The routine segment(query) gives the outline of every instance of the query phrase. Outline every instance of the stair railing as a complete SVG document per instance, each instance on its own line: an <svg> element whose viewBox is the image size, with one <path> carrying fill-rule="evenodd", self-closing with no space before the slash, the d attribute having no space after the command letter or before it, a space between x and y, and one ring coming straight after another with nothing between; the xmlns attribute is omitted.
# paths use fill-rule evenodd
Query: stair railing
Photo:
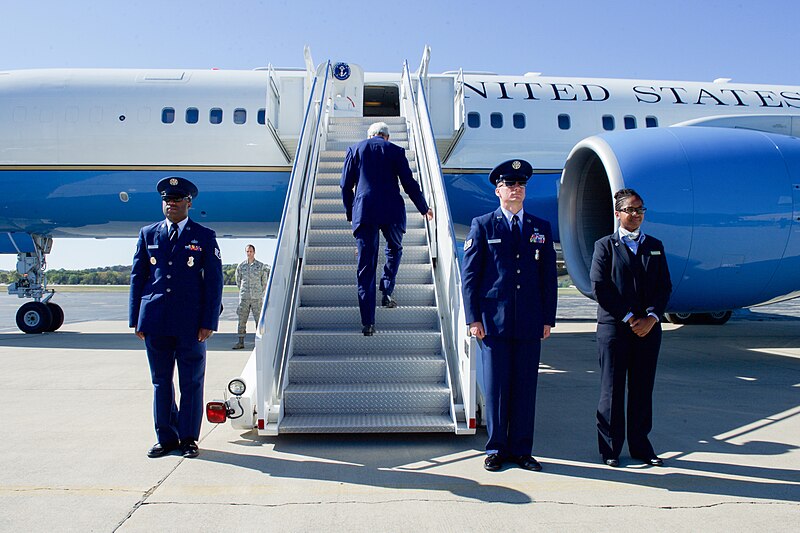
<svg viewBox="0 0 800 533"><path fill-rule="evenodd" d="M330 100L328 93L330 65L329 60L313 79L296 153L290 177L279 230L273 266L263 301L261 314L256 334L256 417L259 434L277 434L280 417L280 395L283 371L290 346L307 229L310 218L310 208L320 148L323 144L327 122Z"/></svg>
<svg viewBox="0 0 800 533"><path fill-rule="evenodd" d="M427 223L434 269L435 284L439 303L439 313L442 318L442 333L444 348L448 363L448 376L455 376L455 383L451 383L454 393L454 412L457 433L475 433L476 417L477 343L468 333L461 294L461 282L455 234L424 88L426 80L412 79L407 62L404 62L401 87L401 105L410 127L409 143L414 145L424 194L435 215L434 219ZM424 52L423 63L427 59ZM428 70L421 67L420 72Z"/></svg>

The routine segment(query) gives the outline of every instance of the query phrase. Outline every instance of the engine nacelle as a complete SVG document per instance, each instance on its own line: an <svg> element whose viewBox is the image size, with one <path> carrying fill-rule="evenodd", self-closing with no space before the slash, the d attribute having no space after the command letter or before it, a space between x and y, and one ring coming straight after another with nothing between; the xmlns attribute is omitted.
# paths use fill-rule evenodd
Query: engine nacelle
<svg viewBox="0 0 800 533"><path fill-rule="evenodd" d="M624 187L637 189L648 208L642 230L663 240L674 289L668 311L702 312L743 307L794 296L800 289L800 138L739 129L704 127L675 127L623 131L587 138L574 147L565 164L559 194L559 221L561 245L571 278L582 293L591 297L590 270L594 241L615 231L613 192Z"/></svg>

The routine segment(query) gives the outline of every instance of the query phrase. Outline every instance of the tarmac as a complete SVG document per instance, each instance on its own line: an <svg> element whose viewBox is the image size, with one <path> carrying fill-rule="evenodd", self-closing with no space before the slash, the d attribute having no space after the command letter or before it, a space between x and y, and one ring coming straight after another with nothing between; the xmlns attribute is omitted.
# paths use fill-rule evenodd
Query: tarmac
<svg viewBox="0 0 800 533"><path fill-rule="evenodd" d="M7 402L0 420L0 531L458 531L797 531L800 523L800 305L793 303L737 312L726 326L666 326L656 382L653 443L666 464L663 468L644 466L624 455L617 470L601 464L596 445L595 413L599 389L592 302L562 298L558 326L544 346L540 371L534 453L545 469L537 473L509 466L493 474L482 469L485 430L471 437L446 434L287 435L266 437L204 422L198 459L169 456L150 460L144 453L154 442L151 407L152 391L143 345L126 325L125 293L110 296L98 294L62 298L68 321L57 333L25 336L13 327L13 309L23 302L0 295L0 392ZM221 332L209 340L206 385L206 400L220 398L228 380L240 373L250 353L233 350L235 297L226 296Z"/></svg>

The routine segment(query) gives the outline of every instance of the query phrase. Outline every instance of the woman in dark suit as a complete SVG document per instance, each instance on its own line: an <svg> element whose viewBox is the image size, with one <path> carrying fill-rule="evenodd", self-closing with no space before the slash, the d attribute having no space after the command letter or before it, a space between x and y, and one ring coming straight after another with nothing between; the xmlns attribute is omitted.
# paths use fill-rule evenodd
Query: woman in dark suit
<svg viewBox="0 0 800 533"><path fill-rule="evenodd" d="M660 321L670 297L672 287L663 245L661 241L641 231L645 210L642 198L632 189L623 189L614 194L615 216L619 222L619 231L596 241L590 275L595 299L598 303L597 340L601 370L601 391L597 414L598 443L603 462L612 467L618 467L626 432L625 399L626 380L628 389L627 422L628 447L631 457L653 466L660 466L664 463L656 454L648 438L652 425L652 397L657 361L662 335Z"/></svg>

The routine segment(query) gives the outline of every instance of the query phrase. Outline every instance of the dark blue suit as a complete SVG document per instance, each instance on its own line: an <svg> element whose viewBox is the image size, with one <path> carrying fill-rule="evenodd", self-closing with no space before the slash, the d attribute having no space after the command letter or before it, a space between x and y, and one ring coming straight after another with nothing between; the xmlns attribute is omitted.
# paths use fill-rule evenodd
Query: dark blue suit
<svg viewBox="0 0 800 533"><path fill-rule="evenodd" d="M640 244L635 255L619 237L619 232L598 240L595 244L590 276L598 309L597 339L601 372L601 393L597 413L598 440L599 450L604 459L619 458L625 439L625 400L626 378L628 391L627 420L628 447L632 457L644 459L656 457L648 436L652 426L652 397L657 361L662 335L660 323L656 323L646 337L638 337L623 320L629 312L638 318L647 317L649 308L657 317L663 316L672 288L663 243L648 234Z"/></svg>
<svg viewBox="0 0 800 533"><path fill-rule="evenodd" d="M203 390L206 344L197 340L199 328L217 330L221 306L222 284L222 265L215 232L189 219L174 246L169 240L167 223L163 221L141 228L133 261L131 277L129 325L144 333L154 390L154 411L155 427L159 443L166 447L175 445L179 440L198 440L203 412ZM177 361L181 396L179 409L175 403L173 385L173 372Z"/></svg>
<svg viewBox="0 0 800 533"><path fill-rule="evenodd" d="M511 229L502 211L498 210L473 219L465 244L462 272L462 285L467 324L481 321L485 331L482 350L486 406L485 415L489 437L486 447L487 454L497 453L504 457L529 456L532 452L535 415L535 403L541 340L544 325L555 326L557 295L556 261L550 225L547 221L525 213L522 221L520 243L516 247L512 241Z"/></svg>
<svg viewBox="0 0 800 533"><path fill-rule="evenodd" d="M375 323L376 273L380 230L386 239L386 263L381 281L381 291L388 296L392 294L402 254L402 236L406 228L406 211L403 198L400 193L400 184L422 215L428 212L428 207L418 184L413 178L404 149L378 136L374 136L348 148L344 163L341 180L342 197L348 221L352 221L353 234L357 241L358 255L358 270L357 274L359 306L363 326Z"/></svg>

